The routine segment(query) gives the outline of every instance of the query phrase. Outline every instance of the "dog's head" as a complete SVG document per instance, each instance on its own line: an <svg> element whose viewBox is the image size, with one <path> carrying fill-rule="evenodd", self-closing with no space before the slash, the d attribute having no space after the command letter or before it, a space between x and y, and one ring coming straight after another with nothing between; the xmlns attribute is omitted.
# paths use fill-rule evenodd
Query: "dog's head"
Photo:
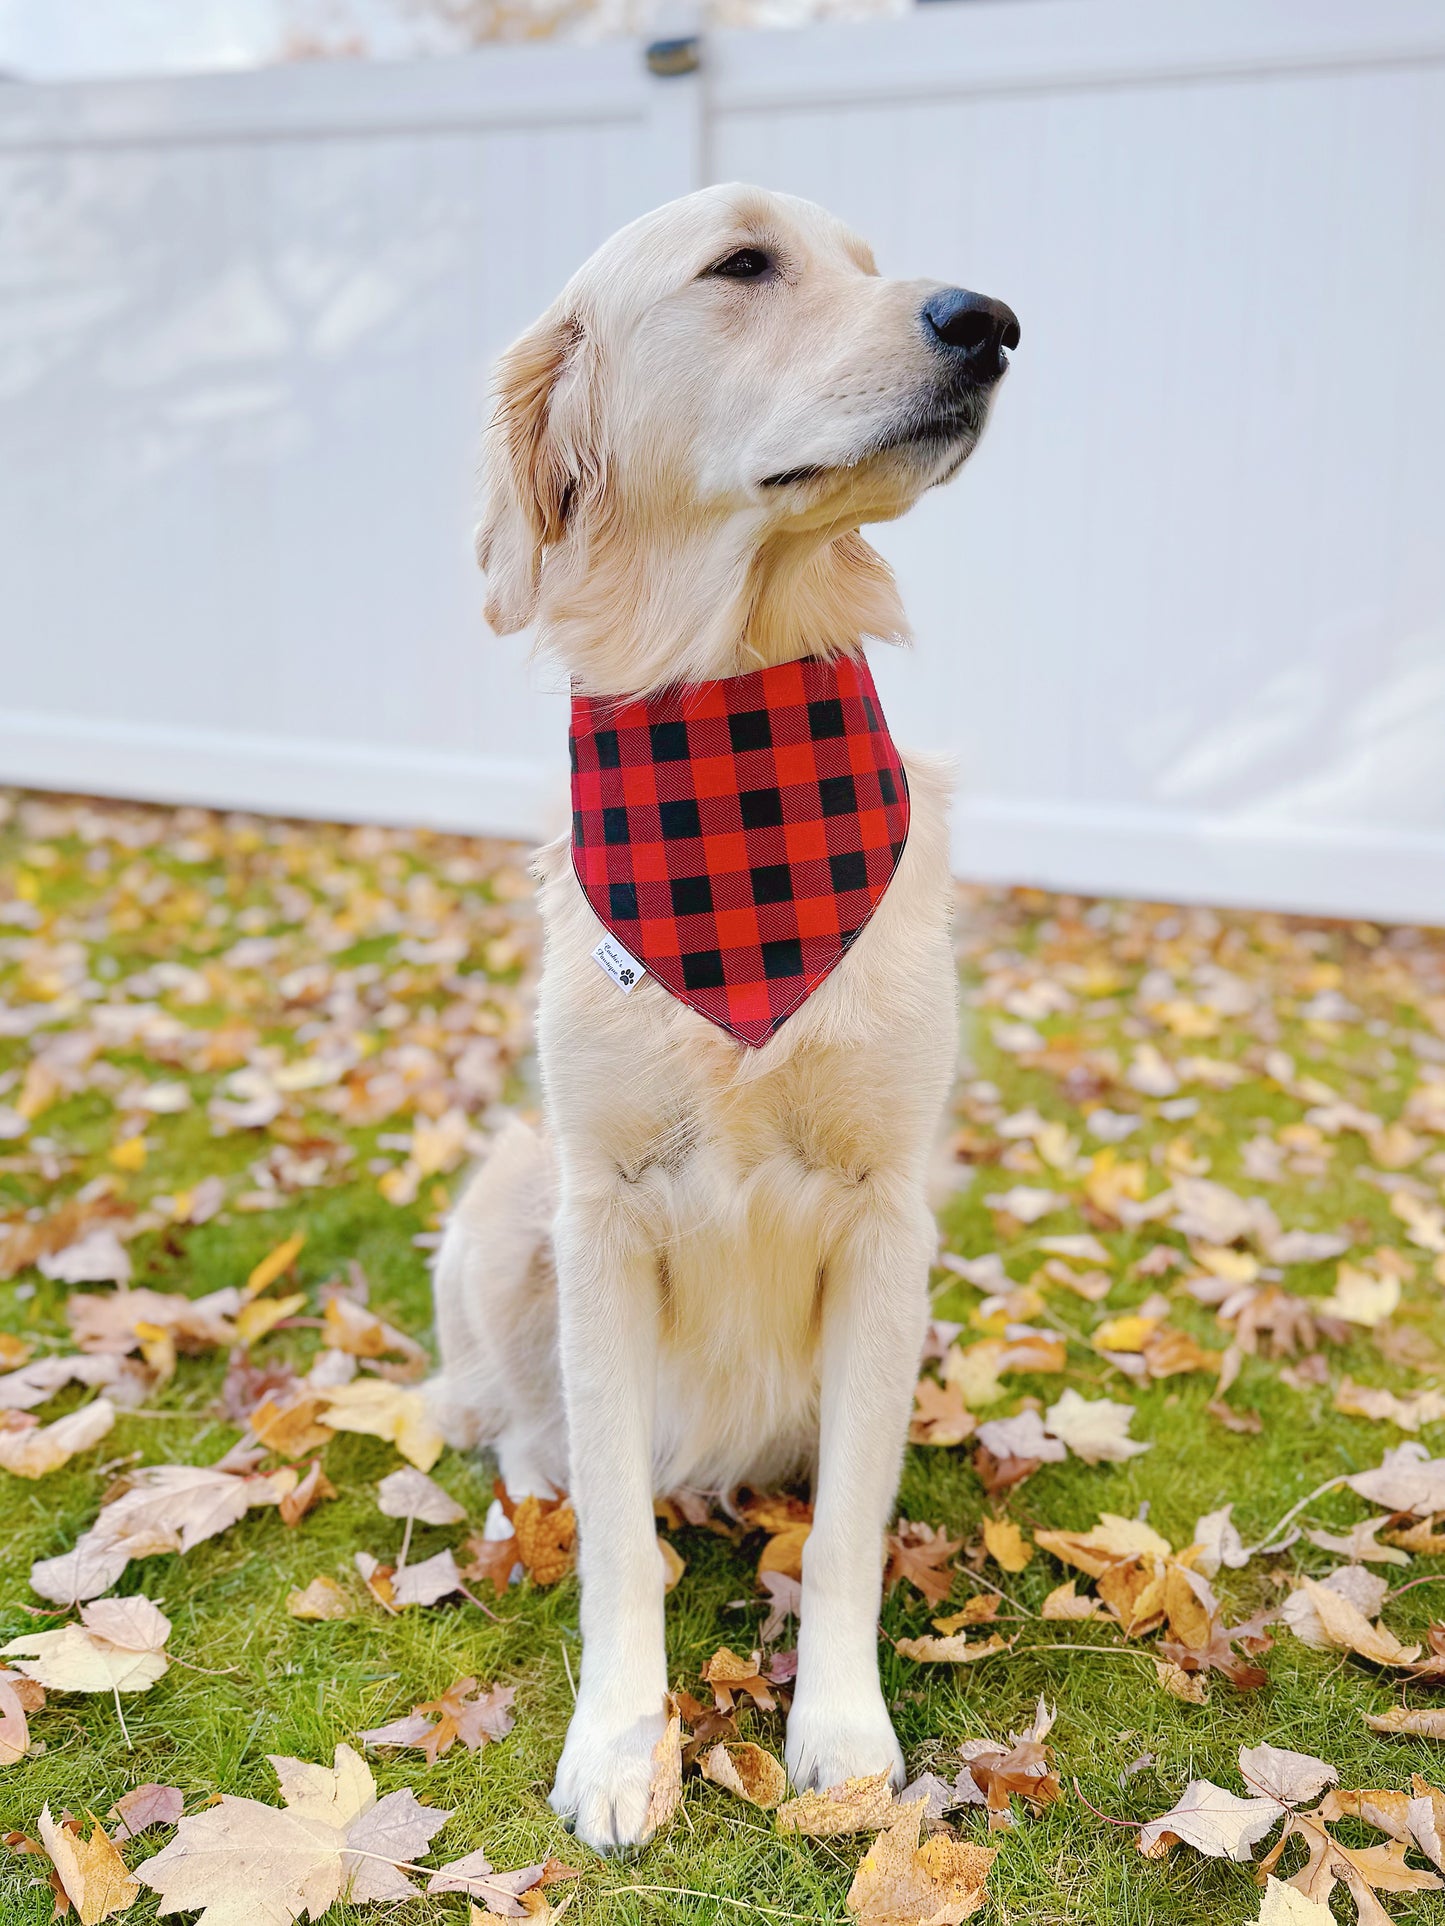
<svg viewBox="0 0 1445 1926"><path fill-rule="evenodd" d="M583 266L551 308L502 358L487 456L488 497L477 550L488 579L487 621L504 634L537 618L572 666L602 667L602 680L636 688L683 673L726 673L707 653L727 627L727 609L747 627L778 577L805 603L816 602L820 564L884 582L888 573L855 534L860 525L901 515L925 490L952 477L975 447L1019 326L1003 303L939 283L880 279L868 247L822 208L792 197L736 185L703 190L624 227ZM600 665L588 621L606 603L633 641L614 665ZM820 636L823 648L857 641L857 623L848 637Z"/></svg>

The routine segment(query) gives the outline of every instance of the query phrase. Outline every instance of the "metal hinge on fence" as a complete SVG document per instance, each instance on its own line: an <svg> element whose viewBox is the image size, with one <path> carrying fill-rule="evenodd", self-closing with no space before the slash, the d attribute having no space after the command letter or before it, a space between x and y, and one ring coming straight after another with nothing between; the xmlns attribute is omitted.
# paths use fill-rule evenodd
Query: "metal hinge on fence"
<svg viewBox="0 0 1445 1926"><path fill-rule="evenodd" d="M701 63L701 37L696 35L682 37L659 39L648 44L645 50L645 61L650 72L656 76L666 78L678 77L698 71Z"/></svg>

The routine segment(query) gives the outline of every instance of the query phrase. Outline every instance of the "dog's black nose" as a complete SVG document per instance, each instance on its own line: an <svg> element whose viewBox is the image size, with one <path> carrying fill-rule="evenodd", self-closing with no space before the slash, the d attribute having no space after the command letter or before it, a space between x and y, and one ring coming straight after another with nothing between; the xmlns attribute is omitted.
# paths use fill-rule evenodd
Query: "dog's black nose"
<svg viewBox="0 0 1445 1926"><path fill-rule="evenodd" d="M1018 347L1021 332L1014 312L1004 303L964 289L945 288L932 295L922 308L921 318L932 339L958 359L959 372L967 379L983 385L997 381L1007 367L1003 351Z"/></svg>

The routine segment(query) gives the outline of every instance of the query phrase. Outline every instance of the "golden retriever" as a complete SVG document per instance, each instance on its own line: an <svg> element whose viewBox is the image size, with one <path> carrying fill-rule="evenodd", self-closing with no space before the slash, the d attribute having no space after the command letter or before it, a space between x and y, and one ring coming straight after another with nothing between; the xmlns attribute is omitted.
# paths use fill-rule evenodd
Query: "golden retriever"
<svg viewBox="0 0 1445 1926"><path fill-rule="evenodd" d="M538 1027L547 1134L510 1124L453 1215L437 1262L438 1409L455 1444L492 1444L511 1494L568 1490L579 1516L583 1651L579 1690L551 1801L594 1849L643 1841L669 1680L653 1493L684 1487L715 1492L811 1473L816 1511L804 1558L798 1670L785 1756L799 1788L903 1767L876 1668L881 1541L894 1499L926 1316L936 1233L924 1186L957 1047L944 766L906 756L912 823L891 887L842 962L763 1047L752 1050L647 979L625 997L590 958L601 931L558 840L536 858L546 939ZM636 221L605 244L501 361L479 547L495 631L534 625L538 642L588 694L634 695L905 635L891 571L858 533L954 475L975 446L1019 328L1003 304L931 282L880 279L868 246L815 204L733 184L696 193Z"/></svg>

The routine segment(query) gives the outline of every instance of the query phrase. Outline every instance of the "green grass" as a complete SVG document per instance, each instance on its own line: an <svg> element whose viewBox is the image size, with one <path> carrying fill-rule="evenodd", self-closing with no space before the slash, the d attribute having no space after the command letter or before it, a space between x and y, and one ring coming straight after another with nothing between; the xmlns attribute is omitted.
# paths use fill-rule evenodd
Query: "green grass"
<svg viewBox="0 0 1445 1926"><path fill-rule="evenodd" d="M864 1842L780 1837L769 1817L691 1779L682 1812L638 1857L602 1863L570 1840L545 1803L580 1656L575 1580L499 1600L492 1623L470 1603L387 1617L366 1598L351 1572L352 1553L395 1554L402 1528L376 1511L374 1485L399 1462L390 1445L340 1436L325 1452L339 1496L289 1531L272 1509L256 1512L189 1554L133 1563L117 1589L154 1597L173 1619L173 1664L152 1691L125 1698L126 1746L113 1700L58 1694L31 1720L43 1751L0 1772L0 1829L33 1829L42 1805L104 1814L122 1792L151 1778L181 1786L190 1811L220 1791L272 1799L267 1753L328 1760L336 1743L403 1712L464 1674L518 1685L512 1736L475 1757L458 1748L429 1770L419 1754L386 1754L372 1760L381 1790L410 1784L427 1803L453 1808L431 1857L483 1849L503 1869L557 1853L584 1870L574 1914L583 1921L836 1920ZM969 1669L917 1667L882 1645L884 1684L911 1769L948 1764L959 1742L1027 1724L1040 1693L1059 1706L1052 1741L1067 1797L1042 1816L1021 1815L998 1846L987 1917L1031 1926L1170 1926L1257 1916L1250 1869L1180 1851L1146 1863L1117 1821L1156 1817L1196 1775L1239 1789L1239 1746L1267 1740L1330 1758L1344 1785L1407 1787L1412 1771L1441 1779L1439 1747L1375 1736L1362 1723L1399 1697L1389 1679L1338 1655L1316 1654L1283 1633L1266 1659L1269 1683L1252 1695L1215 1678L1208 1705L1170 1698L1155 1682L1151 1638L1126 1646L1106 1624L1004 1623L1016 1647ZM308 1008L277 989L280 976L310 959L332 969L411 969L393 990L405 1018L371 1030L376 1051L428 1034L448 1003L445 968L395 963L410 918L460 919L476 932L464 969L486 970L481 949L521 915L522 958L496 956L506 1094L525 1101L523 1006L533 938L524 913L492 885L511 852L434 837L349 840L342 831L228 824L193 813L0 811L0 904L21 890L39 904L40 928L0 927L0 1006L34 996L34 944L78 943L102 985L164 960L202 969L245 933L277 935L282 951L205 1000L160 986L147 994L191 1029L238 1013L228 996L250 998L243 1015L288 1059L308 1048ZM266 1212L234 1207L277 1130L212 1135L203 1104L222 1074L168 1061L144 1049L100 1053L120 1075L88 1078L0 1148L0 1214L47 1209L107 1168L130 1078L185 1080L198 1101L183 1115L149 1118L147 1167L124 1185L138 1206L216 1170L232 1183L232 1207L203 1226L157 1225L130 1244L136 1282L195 1295L243 1281L252 1265L293 1229L307 1238L295 1276L312 1291L355 1259L371 1279L372 1303L387 1319L429 1341L429 1284L417 1237L456 1188L458 1174L423 1182L416 1204L385 1202L372 1161L396 1165L412 1113L348 1126L304 1096L287 1100L281 1133L353 1145L327 1181ZM1161 912L1123 911L1111 937L1079 925L1075 907L1039 896L976 895L964 906L969 983L986 978L1001 951L1063 970L1071 957L1107 961L1120 973L1116 1008L1038 1021L1061 1055L1130 1049L1131 993L1160 951L1222 957L1262 986L1282 1042L1302 1068L1389 1118L1397 1117L1415 1080L1400 1034L1428 1030L1378 933L1221 918L1222 935L1151 936ZM1262 1535L1299 1497L1332 1476L1378 1463L1394 1428L1337 1415L1330 1387L1289 1388L1275 1360L1247 1359L1232 1402L1259 1410L1259 1436L1233 1435L1210 1417L1213 1379L1182 1375L1140 1391L1080 1343L1064 1376L1009 1379L1009 1396L985 1416L1014 1410L1021 1394L1051 1402L1065 1384L1137 1406L1133 1433L1153 1443L1124 1467L1046 1466L1008 1497L1007 1514L1026 1528L1084 1526L1141 1507L1177 1548L1197 1517L1230 1500L1247 1543ZM93 1519L108 1478L99 1461L210 1462L236 1439L235 1427L210 1414L225 1362L187 1358L147 1408L165 1415L123 1415L100 1450L33 1484L0 1474L0 1638L53 1620L35 1620L30 1564L67 1548ZM1172 1124L1115 1084L1103 1099L1149 1118L1120 1156L1147 1156L1181 1134L1209 1156L1212 1176L1267 1195L1286 1227L1351 1225L1364 1248L1409 1247L1383 1193L1362 1179L1370 1155L1358 1138L1337 1138L1322 1173L1254 1187L1240 1176L1239 1153L1257 1118L1296 1122L1305 1108L1258 1076L1217 1096L1191 1086L1200 1116ZM688 1570L668 1603L669 1662L674 1680L698 1691L699 1670L718 1645L754 1643L764 1604L752 1580L758 1545L690 1529L675 1536ZM983 1195L1014 1182L1056 1184L1054 1173L958 1167L959 1186L942 1217L948 1247L965 1255L998 1249L1021 1282L1037 1266L1036 1237L1087 1227L1077 1206L1001 1243ZM969 1450L909 1449L899 1510L976 1543L989 1509ZM991 1039L996 1008L977 1012L968 1032L976 1072L999 1085L1005 1110L1032 1104L1078 1131L1082 1114L1066 1080L999 1052ZM0 1286L0 1329L65 1348L64 1290L28 1270ZM1295 1571L1321 1575L1338 1561L1303 1542L1291 1554L1220 1576L1231 1622L1282 1594ZM0 1853L0 1919L37 1926L52 1916L37 1861ZM1132 1278L1129 1267L1156 1243L1184 1240L1151 1226L1103 1231L1116 1262L1110 1313L1173 1281ZM321 1572L352 1591L356 1615L345 1623L304 1624L286 1614L285 1595ZM1304 978L1336 964L1361 1016L1327 1030L1297 1014ZM1418 1375L1385 1361L1369 1333L1329 1353L1331 1385L1348 1372L1399 1389ZM434 1473L479 1527L491 1494L491 1467L449 1452ZM1252 1062L1264 1046L1247 1024L1226 1020L1219 1038L1185 1043L1146 1031L1176 1059L1195 1050ZM1426 1337L1445 1337L1426 1253L1398 1323ZM1403 1638L1445 1615L1445 1588L1419 1585L1388 1610ZM0 1040L0 1105L14 1104L34 1048L57 1031ZM1040 1554L1006 1589L1032 1613L1066 1574ZM889 1636L927 1631L932 1614L914 1594L894 1593L882 1615ZM1321 1500L1308 1523L1345 1530L1365 1509L1346 1492ZM395 1912L404 1921L463 1921L460 1896L418 1900ZM940 1275L939 1316L967 1319L979 1294ZM257 1358L309 1358L311 1331L263 1340ZM1186 1301L1172 1313L1204 1343L1221 1348L1213 1315ZM1084 1332L1100 1313L1052 1290L1049 1315ZM1392 1917L1423 1922L1440 1917L1438 1895L1388 1900ZM413 1557L460 1543L465 1528L417 1529ZM747 1714L743 1726L780 1752L779 1715ZM1323 1293L1334 1266L1297 1267L1291 1289ZM137 852L119 833L127 825L160 827L163 840ZM1393 1580L1445 1575L1445 1561L1417 1559ZM339 1906L328 1918L373 1920L386 1909ZM46 1419L80 1402L67 1392L43 1409ZM1340 1836L1360 1844L1378 1837L1345 1824ZM961 1831L983 1838L982 1821L960 1815ZM393 929L367 892L399 912ZM126 1917L150 1920L153 1895Z"/></svg>

